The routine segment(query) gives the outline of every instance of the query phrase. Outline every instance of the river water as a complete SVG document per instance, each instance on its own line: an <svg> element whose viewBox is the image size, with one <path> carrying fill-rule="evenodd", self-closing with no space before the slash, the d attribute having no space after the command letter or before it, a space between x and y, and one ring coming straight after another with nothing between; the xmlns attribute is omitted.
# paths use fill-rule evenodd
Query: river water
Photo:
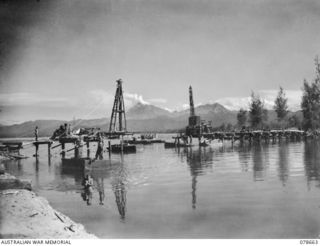
<svg viewBox="0 0 320 246"><path fill-rule="evenodd" d="M82 188L83 173L74 169L63 168L59 148L53 149L50 161L47 155L47 147L41 146L39 158L32 157L35 148L31 145L26 146L21 153L31 157L27 159L18 161L6 161L5 166L8 172L20 178L32 180L33 189L41 196L45 197L54 208L85 226L88 231L102 238L279 238L318 238L320 233L320 143L315 141L299 142L285 142L279 143L244 145L214 142L211 146L176 149L165 149L163 144L139 145L136 154L119 155L111 154L111 160L115 162L91 173L94 181L94 188L92 205L88 205L82 198ZM90 152L94 154L96 146L92 145ZM104 153L104 158L109 159L108 153ZM161 138L172 138L168 134ZM69 152L67 157L71 157L73 153Z"/></svg>

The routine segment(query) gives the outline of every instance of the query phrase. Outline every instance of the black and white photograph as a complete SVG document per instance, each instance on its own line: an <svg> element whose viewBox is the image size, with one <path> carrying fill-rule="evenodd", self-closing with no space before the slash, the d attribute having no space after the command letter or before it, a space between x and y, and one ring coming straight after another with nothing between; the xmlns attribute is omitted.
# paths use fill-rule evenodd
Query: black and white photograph
<svg viewBox="0 0 320 246"><path fill-rule="evenodd" d="M0 244L70 245L77 239L99 242L109 239L183 239L239 240L294 239L294 245L318 244L320 230L320 0L0 0Z"/></svg>

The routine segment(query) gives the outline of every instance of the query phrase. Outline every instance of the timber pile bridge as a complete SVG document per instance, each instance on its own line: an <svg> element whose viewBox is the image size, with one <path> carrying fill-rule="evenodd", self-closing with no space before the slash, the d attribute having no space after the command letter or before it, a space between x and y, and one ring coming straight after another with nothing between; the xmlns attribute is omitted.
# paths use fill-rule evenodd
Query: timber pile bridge
<svg viewBox="0 0 320 246"><path fill-rule="evenodd" d="M199 146L207 146L212 140L225 141L231 141L232 144L237 141L241 142L257 143L261 142L292 141L300 141L308 139L319 139L320 135L319 132L310 132L294 129L272 130L250 130L244 129L240 131L214 131L210 122L203 121L195 112L192 87L189 87L189 96L190 114L188 120L188 124L184 131L173 138L175 142L165 142L164 140L158 139L148 136L145 139L143 134L140 140L133 136L135 134L127 131L127 126L124 103L122 86L122 82L120 79L116 81L117 85L108 132L104 132L97 128L93 128L79 129L76 135L72 134L65 123L65 127L60 126L49 140L38 140L27 143L35 146L35 152L34 156L37 157L39 146L43 145L47 146L49 159L51 155L51 150L60 147L61 149L60 155L64 159L67 152L74 151L74 158L81 158L82 147L86 146L88 159L90 156L90 143L94 142L102 145L103 152L103 139L108 139L108 144L107 149L109 153L136 153L136 145L140 144L163 143L165 148L188 147L194 146L191 139L195 138L199 140ZM0 155L15 159L22 159L27 157L20 154L20 150L25 144L19 141L4 141L0 143ZM118 139L119 144L111 144L111 139ZM122 138L127 135L132 137L132 140ZM67 143L74 146L66 150ZM58 143L54 144L56 140Z"/></svg>
<svg viewBox="0 0 320 246"><path fill-rule="evenodd" d="M203 133L200 135L207 139L214 140L216 139L222 141L226 140L237 141L244 142L242 141L257 142L263 141L267 142L271 141L274 142L283 140L300 141L312 136L307 134L307 132L299 130L292 130L288 129L286 130L268 130L244 131L222 132Z"/></svg>
<svg viewBox="0 0 320 246"><path fill-rule="evenodd" d="M177 138L182 139L184 144L188 144L192 142L192 138L199 138L199 145L206 146L205 140L218 140L223 141L227 140L232 141L233 144L236 141L245 142L243 141L254 142L262 142L260 141L270 142L270 141L274 142L283 140L298 141L304 140L308 138L318 138L318 133L311 133L300 130L294 129L272 130L247 130L224 132L226 131L213 131L213 129L210 122L201 121L200 117L195 114L194 102L193 97L192 87L190 85L189 90L189 98L190 114L188 122L188 125L185 130L184 134ZM200 139L204 139L202 143ZM181 141L177 141L178 143Z"/></svg>

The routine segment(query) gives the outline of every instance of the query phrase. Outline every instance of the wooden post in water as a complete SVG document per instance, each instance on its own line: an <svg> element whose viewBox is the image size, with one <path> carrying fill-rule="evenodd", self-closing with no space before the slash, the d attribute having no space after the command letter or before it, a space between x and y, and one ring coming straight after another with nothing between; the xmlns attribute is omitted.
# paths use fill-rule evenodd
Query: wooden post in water
<svg viewBox="0 0 320 246"><path fill-rule="evenodd" d="M90 155L90 143L87 139L86 145L87 149L87 156L89 159Z"/></svg>
<svg viewBox="0 0 320 246"><path fill-rule="evenodd" d="M75 159L79 158L79 148L78 143L75 143L74 146L75 146L74 149L74 158L77 158Z"/></svg>
<svg viewBox="0 0 320 246"><path fill-rule="evenodd" d="M50 141L48 144L48 156L50 159L51 155L51 147L52 143Z"/></svg>
<svg viewBox="0 0 320 246"><path fill-rule="evenodd" d="M62 158L65 158L65 143L63 143L61 144L62 150L61 155L62 153Z"/></svg>
<svg viewBox="0 0 320 246"><path fill-rule="evenodd" d="M47 146L48 148L48 164L50 167L51 163L51 148L52 142L48 142Z"/></svg>
<svg viewBox="0 0 320 246"><path fill-rule="evenodd" d="M123 137L121 137L120 144L121 149L121 153L123 153Z"/></svg>
<svg viewBox="0 0 320 246"><path fill-rule="evenodd" d="M35 143L35 149L36 147L35 151L36 149L35 155L37 158L38 154L38 150L39 146L38 143Z"/></svg>
<svg viewBox="0 0 320 246"><path fill-rule="evenodd" d="M111 155L111 142L112 141L108 140L108 144L109 156Z"/></svg>

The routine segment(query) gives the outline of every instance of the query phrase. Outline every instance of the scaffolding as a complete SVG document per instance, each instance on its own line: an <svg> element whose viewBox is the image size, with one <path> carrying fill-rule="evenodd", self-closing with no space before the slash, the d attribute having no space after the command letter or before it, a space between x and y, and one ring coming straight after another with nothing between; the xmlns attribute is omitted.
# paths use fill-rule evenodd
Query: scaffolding
<svg viewBox="0 0 320 246"><path fill-rule="evenodd" d="M109 128L109 133L116 134L125 134L127 130L126 121L125 109L123 95L122 84L122 80L120 79L116 81L117 83L117 87L113 106L112 111ZM118 123L117 125L117 121L118 119Z"/></svg>

